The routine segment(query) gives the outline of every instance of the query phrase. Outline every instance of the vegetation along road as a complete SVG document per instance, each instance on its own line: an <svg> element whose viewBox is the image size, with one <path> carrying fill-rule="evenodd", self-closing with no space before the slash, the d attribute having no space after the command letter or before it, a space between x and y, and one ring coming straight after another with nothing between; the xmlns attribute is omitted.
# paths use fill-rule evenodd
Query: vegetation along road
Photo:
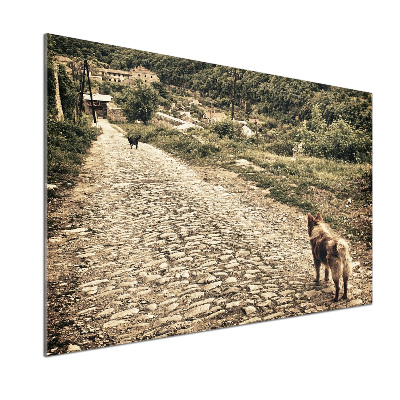
<svg viewBox="0 0 400 400"><path fill-rule="evenodd" d="M48 355L211 329L372 303L372 266L367 262L360 262L350 282L349 299L333 303L333 281L315 286L311 252L307 235L307 216L297 209L265 197L264 190L242 179L234 172L216 168L193 167L146 143L139 143L139 150L131 149L122 131L105 120L99 120L103 132L90 150L75 186L57 206L49 205L49 217L57 228L49 228L48 251ZM371 259L363 256L364 248L355 243L350 246L355 260Z"/></svg>

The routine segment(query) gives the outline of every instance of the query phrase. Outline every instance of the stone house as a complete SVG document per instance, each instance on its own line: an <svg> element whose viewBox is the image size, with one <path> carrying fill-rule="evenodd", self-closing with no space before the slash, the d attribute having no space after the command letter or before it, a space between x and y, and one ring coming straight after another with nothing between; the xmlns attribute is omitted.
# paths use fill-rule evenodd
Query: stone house
<svg viewBox="0 0 400 400"><path fill-rule="evenodd" d="M107 118L109 105L112 99L112 96L95 93L94 95L93 93L93 107L96 113L97 117L102 118ZM84 101L85 111L89 113L92 113L91 106L90 94L85 94L83 95Z"/></svg>
<svg viewBox="0 0 400 400"><path fill-rule="evenodd" d="M160 81L159 80L158 76L149 70L143 67L139 66L128 71L109 69L99 69L97 73L99 75L101 75L103 81L115 82L126 85L131 85L135 79L140 79L147 83L156 82Z"/></svg>
<svg viewBox="0 0 400 400"><path fill-rule="evenodd" d="M115 82L125 84L129 84L129 81L131 77L131 75L129 71L116 70L112 69L99 69L99 70L98 74L102 76L102 80L104 81Z"/></svg>
<svg viewBox="0 0 400 400"><path fill-rule="evenodd" d="M160 81L157 75L152 72L149 70L141 66L138 66L130 70L131 75L133 80L134 79L140 79L147 83L155 82L159 82Z"/></svg>

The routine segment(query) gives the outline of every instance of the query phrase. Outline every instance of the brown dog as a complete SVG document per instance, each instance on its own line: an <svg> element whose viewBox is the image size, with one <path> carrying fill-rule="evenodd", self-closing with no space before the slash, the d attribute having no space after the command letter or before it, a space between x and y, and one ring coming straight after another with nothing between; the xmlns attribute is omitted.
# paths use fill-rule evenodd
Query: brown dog
<svg viewBox="0 0 400 400"><path fill-rule="evenodd" d="M316 272L316 282L320 281L320 267L321 263L325 265L325 281L329 280L329 269L331 270L332 278L335 284L336 291L334 301L338 301L339 293L339 281L341 276L343 277L344 289L343 299L347 299L347 286L348 280L351 274L352 266L352 262L347 243L342 239L334 236L330 231L328 227L324 222L319 212L315 218L310 214L308 214L308 230Z"/></svg>

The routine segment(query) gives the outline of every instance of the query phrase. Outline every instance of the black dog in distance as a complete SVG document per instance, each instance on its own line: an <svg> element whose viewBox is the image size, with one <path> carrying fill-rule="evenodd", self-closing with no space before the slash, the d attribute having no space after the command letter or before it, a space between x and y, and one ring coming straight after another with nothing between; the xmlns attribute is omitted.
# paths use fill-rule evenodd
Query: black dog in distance
<svg viewBox="0 0 400 400"><path fill-rule="evenodd" d="M131 148L131 150L134 145L135 145L136 149L138 149L138 144L139 140L141 137L142 136L138 136L136 137L128 137L129 145L130 143Z"/></svg>

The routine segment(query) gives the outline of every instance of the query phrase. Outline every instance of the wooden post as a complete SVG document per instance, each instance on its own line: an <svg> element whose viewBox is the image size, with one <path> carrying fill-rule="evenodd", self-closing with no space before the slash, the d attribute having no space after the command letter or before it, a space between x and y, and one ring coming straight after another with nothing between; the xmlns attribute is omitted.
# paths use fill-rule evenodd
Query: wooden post
<svg viewBox="0 0 400 400"><path fill-rule="evenodd" d="M232 96L232 105L231 116L231 120L234 120L234 106L235 98L236 80L236 67L234 70L233 91Z"/></svg>
<svg viewBox="0 0 400 400"><path fill-rule="evenodd" d="M93 119L95 124L97 123L96 118L96 116L94 108L93 98L91 88L90 80L89 76L89 72L88 63L86 59L84 61L84 68L86 68L88 83L90 96L91 104Z"/></svg>

